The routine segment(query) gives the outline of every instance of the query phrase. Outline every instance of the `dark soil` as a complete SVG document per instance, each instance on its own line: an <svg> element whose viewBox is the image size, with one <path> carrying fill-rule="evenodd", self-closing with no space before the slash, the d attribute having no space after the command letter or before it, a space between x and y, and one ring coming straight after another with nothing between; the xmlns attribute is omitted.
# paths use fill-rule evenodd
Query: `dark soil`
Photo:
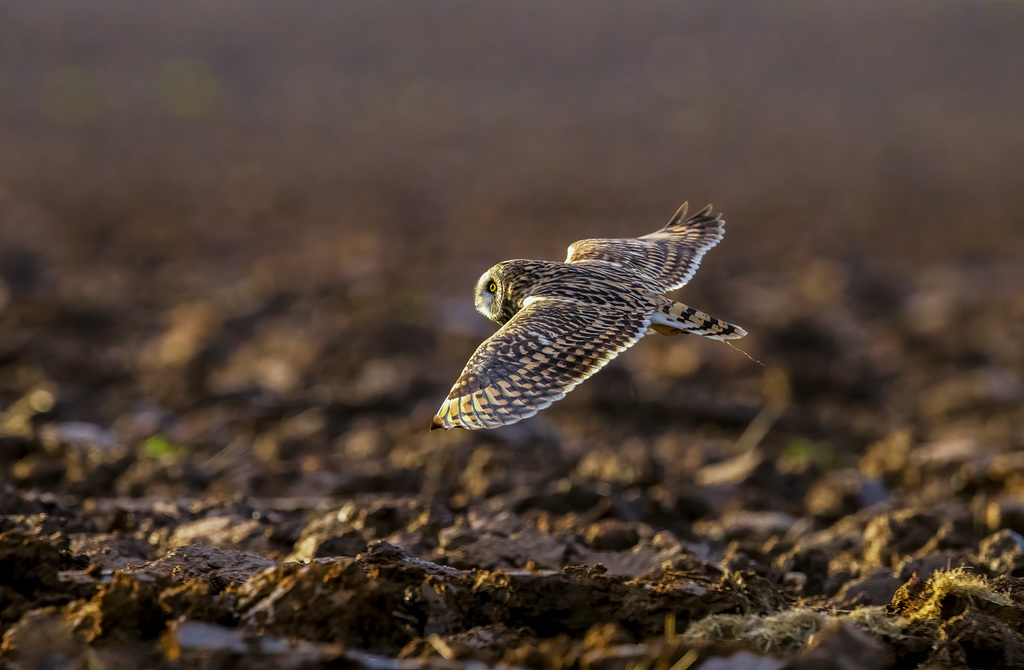
<svg viewBox="0 0 1024 670"><path fill-rule="evenodd" d="M849 4L657 3L631 13L614 3L459 3L455 14L424 4L334 3L184 2L156 5L107 0L93 3L11 3L0 9L3 52L15 58L0 80L0 658L3 668L457 668L490 665L598 670L1024 667L1024 194L1020 186L1024 6L1014 3ZM694 337L648 337L566 398L532 419L497 431L426 431L468 355L494 326L473 312L470 291L480 272L505 257L560 258L569 242L586 237L639 235L658 228L684 199L724 210L729 232L679 298L748 329L742 352Z"/></svg>

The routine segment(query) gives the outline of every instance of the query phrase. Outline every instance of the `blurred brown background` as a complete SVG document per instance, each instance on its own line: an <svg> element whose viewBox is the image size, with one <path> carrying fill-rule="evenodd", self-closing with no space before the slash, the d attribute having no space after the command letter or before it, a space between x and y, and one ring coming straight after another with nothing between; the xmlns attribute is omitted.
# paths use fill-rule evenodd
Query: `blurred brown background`
<svg viewBox="0 0 1024 670"><path fill-rule="evenodd" d="M418 236L442 277L513 254L556 255L581 235L641 233L665 220L681 199L715 203L729 215L732 230L719 256L759 268L817 255L870 254L895 264L1012 258L1021 252L1021 162L1024 157L1024 6L1014 2L786 3L653 2L627 11L615 2L517 3L308 3L292 8L269 2L59 2L6 4L0 9L5 67L0 84L0 152L5 246L46 247L55 238L103 228L113 247L138 234L229 256L251 247L270 253L354 234L379 235L390 245Z"/></svg>
<svg viewBox="0 0 1024 670"><path fill-rule="evenodd" d="M59 385L58 416L108 422L141 403L186 410L200 389L218 394L254 388L368 408L393 390L402 412L427 419L473 347L491 328L471 311L471 287L484 268L509 257L562 258L567 244L582 237L640 235L659 227L684 199L724 210L729 232L682 298L750 329L755 354L760 316L734 297L759 302L755 289L771 278L811 268L810 283L864 271L895 283L946 266L990 273L1013 267L1024 257L1022 162L1024 158L1024 2L649 2L640 7L611 2L280 3L245 1L151 3L62 1L0 5L0 263L9 373L0 388L4 406L43 382ZM720 346L714 351L734 368L748 363Z"/></svg>

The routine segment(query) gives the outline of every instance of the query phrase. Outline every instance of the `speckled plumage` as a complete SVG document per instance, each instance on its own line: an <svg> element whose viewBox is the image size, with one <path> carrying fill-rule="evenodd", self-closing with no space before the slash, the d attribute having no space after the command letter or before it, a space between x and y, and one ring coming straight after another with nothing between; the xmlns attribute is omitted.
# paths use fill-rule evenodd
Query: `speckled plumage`
<svg viewBox="0 0 1024 670"><path fill-rule="evenodd" d="M704 254L722 239L725 221L708 206L688 219L685 202L664 228L642 237L623 239L586 239L570 245L566 261L512 260L497 264L479 278L475 299L477 310L503 326L476 350L431 424L431 429L460 427L469 429L493 428L522 420L555 402L649 332L673 335L684 332L721 340L742 338L747 332L663 295L682 286L692 278Z"/></svg>

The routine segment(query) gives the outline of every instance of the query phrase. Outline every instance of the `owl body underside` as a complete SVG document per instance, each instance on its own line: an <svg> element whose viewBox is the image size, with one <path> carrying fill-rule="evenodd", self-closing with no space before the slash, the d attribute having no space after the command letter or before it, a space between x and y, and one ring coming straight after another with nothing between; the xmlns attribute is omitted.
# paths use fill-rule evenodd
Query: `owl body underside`
<svg viewBox="0 0 1024 670"><path fill-rule="evenodd" d="M722 239L724 222L719 214L713 214L710 205L688 219L685 202L663 229L640 238L583 240L570 245L566 261L510 260L495 265L479 279L476 297L477 310L503 326L477 349L431 423L431 429L460 427L469 429L494 428L526 419L559 399L645 335L654 331L666 335L689 333L722 340L744 337L745 331L664 295L690 281L705 252Z"/></svg>

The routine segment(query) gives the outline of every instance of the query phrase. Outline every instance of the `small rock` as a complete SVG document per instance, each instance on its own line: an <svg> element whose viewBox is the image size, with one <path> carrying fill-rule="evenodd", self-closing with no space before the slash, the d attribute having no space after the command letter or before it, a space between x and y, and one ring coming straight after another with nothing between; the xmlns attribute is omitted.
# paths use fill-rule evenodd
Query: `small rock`
<svg viewBox="0 0 1024 670"><path fill-rule="evenodd" d="M167 542L170 548L194 544L204 544L229 549L237 549L263 553L269 549L261 524L255 519L245 519L230 515L224 515L200 519L182 524L175 529Z"/></svg>
<svg viewBox="0 0 1024 670"><path fill-rule="evenodd" d="M792 571L784 574L782 579L783 587L801 592L808 581L808 576L802 572Z"/></svg>
<svg viewBox="0 0 1024 670"><path fill-rule="evenodd" d="M832 521L853 513L860 509L861 503L860 493L864 487L864 478L856 469L830 471L825 473L812 485L805 498L805 505L808 513Z"/></svg>
<svg viewBox="0 0 1024 670"><path fill-rule="evenodd" d="M762 656L741 650L728 656L712 656L699 665L700 670L782 670L786 664L783 660L768 656Z"/></svg>
<svg viewBox="0 0 1024 670"><path fill-rule="evenodd" d="M639 440L631 440L617 448L600 448L587 452L576 467L576 472L584 478L630 486L637 486L655 483L659 478L659 468L647 450L646 446Z"/></svg>
<svg viewBox="0 0 1024 670"><path fill-rule="evenodd" d="M95 565L104 570L117 570L125 568L130 564L137 564L144 563L151 555L153 547L143 540L124 533L102 533L98 534L84 533L69 534L71 554L87 556L90 565Z"/></svg>
<svg viewBox="0 0 1024 670"><path fill-rule="evenodd" d="M1024 501L1010 497L1006 497L990 501L985 509L985 523L989 530L994 531L1001 529L1009 529L1024 535Z"/></svg>
<svg viewBox="0 0 1024 670"><path fill-rule="evenodd" d="M774 536L784 536L793 526L797 519L783 512L773 511L744 511L729 512L720 520L697 521L694 525L694 530L697 534L706 535L714 539L725 540L741 539L746 540L765 540Z"/></svg>
<svg viewBox="0 0 1024 670"><path fill-rule="evenodd" d="M1024 536L1010 529L1003 529L981 540L979 551L979 560L986 564L991 574L1003 576L1008 575L1019 577L1024 575Z"/></svg>
<svg viewBox="0 0 1024 670"><path fill-rule="evenodd" d="M941 521L938 515L932 515L908 509L892 513L882 514L873 518L868 522L864 532L864 550L863 555L870 567L893 567L900 557L911 554L921 548L933 538L941 526Z"/></svg>
<svg viewBox="0 0 1024 670"><path fill-rule="evenodd" d="M439 536L440 543L438 549L441 551L454 551L470 544L476 540L480 533L473 529L460 526L454 526L443 529L440 533Z"/></svg>
<svg viewBox="0 0 1024 670"><path fill-rule="evenodd" d="M651 541L652 545L659 551L677 553L681 552L683 548L682 543L678 537L670 531L664 530L655 534Z"/></svg>
<svg viewBox="0 0 1024 670"><path fill-rule="evenodd" d="M639 540L639 534L632 524L611 519L606 519L588 526L585 533L585 541L593 548L599 550L624 551L636 545Z"/></svg>
<svg viewBox="0 0 1024 670"><path fill-rule="evenodd" d="M83 445L106 447L113 447L117 442L114 432L96 424L85 422L74 422L53 423L45 425L40 428L39 435L40 440L46 448L52 451L62 444Z"/></svg>
<svg viewBox="0 0 1024 670"><path fill-rule="evenodd" d="M81 667L76 661L81 660L84 645L73 635L71 625L57 607L49 607L31 611L15 623L6 633L0 646L0 654L7 662L18 661L9 667L32 668L66 668Z"/></svg>
<svg viewBox="0 0 1024 670"><path fill-rule="evenodd" d="M925 554L913 559L897 563L895 570L901 580L906 580L915 575L922 579L928 579L936 573L959 567L971 565L973 556L967 552L944 552L937 551Z"/></svg>
<svg viewBox="0 0 1024 670"><path fill-rule="evenodd" d="M145 574L161 577L169 577L176 581L184 581L200 576L215 586L222 587L230 583L243 583L255 574L277 563L260 556L227 549L201 545L191 545L177 548L162 558L126 569L125 573Z"/></svg>
<svg viewBox="0 0 1024 670"><path fill-rule="evenodd" d="M890 603L898 588L902 585L904 581L893 575L892 570L888 568L878 568L866 576L846 583L835 597L834 601L839 608L846 609L868 606L881 606Z"/></svg>
<svg viewBox="0 0 1024 670"><path fill-rule="evenodd" d="M9 474L14 481L21 486L26 487L52 488L62 480L66 471L66 465L48 454L39 452L33 452L14 462L10 467Z"/></svg>
<svg viewBox="0 0 1024 670"><path fill-rule="evenodd" d="M859 470L868 477L882 479L889 484L901 480L905 472L913 445L911 431L903 429L895 431L884 438L870 445L865 455L861 458Z"/></svg>
<svg viewBox="0 0 1024 670"><path fill-rule="evenodd" d="M830 586L829 573L830 554L823 548L812 546L799 546L775 562L776 566L781 570L785 571L784 578L784 584L791 588L796 588L801 596L822 595L834 586Z"/></svg>
<svg viewBox="0 0 1024 670"><path fill-rule="evenodd" d="M1021 398L1022 386L1019 376L1013 371L1007 368L993 367L946 380L924 392L919 401L920 407L925 416L943 417L973 410L1016 403Z"/></svg>
<svg viewBox="0 0 1024 670"><path fill-rule="evenodd" d="M885 670L891 666L893 661L890 657L890 653L882 643L867 633L851 626L841 626L834 630L818 634L813 637L808 649L792 662L786 666L786 670Z"/></svg>
<svg viewBox="0 0 1024 670"><path fill-rule="evenodd" d="M318 558L333 556L354 556L366 550L367 543L363 535L349 523L340 520L337 512L332 512L309 523L304 529L291 554L287 557L286 561L306 561Z"/></svg>
<svg viewBox="0 0 1024 670"><path fill-rule="evenodd" d="M183 368L197 356L210 338L221 328L224 317L222 310L211 301L179 305L168 316L168 328L161 338L155 342L143 353L142 362L146 367L164 368L171 367Z"/></svg>

